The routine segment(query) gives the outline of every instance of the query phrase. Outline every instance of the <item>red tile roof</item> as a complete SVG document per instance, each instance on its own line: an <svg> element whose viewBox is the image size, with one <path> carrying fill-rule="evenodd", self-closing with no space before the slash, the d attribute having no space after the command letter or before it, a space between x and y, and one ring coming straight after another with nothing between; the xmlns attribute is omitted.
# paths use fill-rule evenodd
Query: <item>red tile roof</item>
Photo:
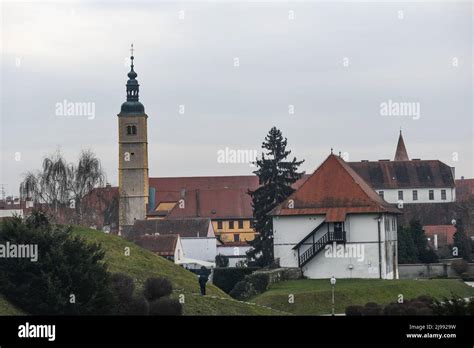
<svg viewBox="0 0 474 348"><path fill-rule="evenodd" d="M184 177L162 178L150 178L150 187L154 187L156 191L155 197L156 207L161 202L179 201L180 199L184 199L184 208L178 205L173 208L168 216L171 218L204 217L215 219L249 219L253 217L252 202L248 191L258 189L259 183L257 176L219 176L211 177ZM308 176L305 176L293 185L295 189L301 186Z"/></svg>
<svg viewBox="0 0 474 348"><path fill-rule="evenodd" d="M474 197L474 179L461 179L455 181L456 187L456 200L461 201L465 201L473 197Z"/></svg>
<svg viewBox="0 0 474 348"><path fill-rule="evenodd" d="M434 236L435 234L438 235L438 243L441 243L442 245L451 244L453 243L453 238L455 231L456 233L456 228L452 225L424 225L423 229L426 235L430 237Z"/></svg>
<svg viewBox="0 0 474 348"><path fill-rule="evenodd" d="M302 186L280 205L272 211L272 215L293 215L326 214L327 218L332 219L340 219L349 213L380 213L384 212L401 213L400 211L386 202L340 157L331 154L304 183ZM294 203L293 208L289 208L289 203L291 199Z"/></svg>

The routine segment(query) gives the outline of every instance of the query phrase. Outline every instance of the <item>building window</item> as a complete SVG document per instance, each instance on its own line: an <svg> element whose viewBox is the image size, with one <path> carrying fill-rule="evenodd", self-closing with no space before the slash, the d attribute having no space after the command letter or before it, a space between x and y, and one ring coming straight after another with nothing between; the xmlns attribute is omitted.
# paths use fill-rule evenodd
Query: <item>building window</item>
<svg viewBox="0 0 474 348"><path fill-rule="evenodd" d="M385 217L384 226L385 224L385 229L386 231L390 231L390 225L389 218L387 217Z"/></svg>
<svg viewBox="0 0 474 348"><path fill-rule="evenodd" d="M392 231L396 231L396 219L394 218L392 218Z"/></svg>
<svg viewBox="0 0 474 348"><path fill-rule="evenodd" d="M429 200L434 200L434 190L429 190Z"/></svg>
<svg viewBox="0 0 474 348"><path fill-rule="evenodd" d="M234 242L238 242L239 240L239 234L235 234L233 235L234 239Z"/></svg>
<svg viewBox="0 0 474 348"><path fill-rule="evenodd" d="M398 198L399 200L403 200L403 191L398 191Z"/></svg>
<svg viewBox="0 0 474 348"><path fill-rule="evenodd" d="M127 133L127 135L136 135L137 133L137 127L134 125L127 125L126 129Z"/></svg>
<svg viewBox="0 0 474 348"><path fill-rule="evenodd" d="M223 222L222 221L218 221L217 224L217 229L223 229Z"/></svg>
<svg viewBox="0 0 474 348"><path fill-rule="evenodd" d="M229 229L234 229L234 221L229 221Z"/></svg>
<svg viewBox="0 0 474 348"><path fill-rule="evenodd" d="M379 196L382 198L384 198L384 191L379 191Z"/></svg>
<svg viewBox="0 0 474 348"><path fill-rule="evenodd" d="M249 222L250 228L254 229L255 227L255 221L254 220L250 220Z"/></svg>
<svg viewBox="0 0 474 348"><path fill-rule="evenodd" d="M418 199L418 192L417 190L413 190L413 201L417 201Z"/></svg>
<svg viewBox="0 0 474 348"><path fill-rule="evenodd" d="M441 198L442 200L446 200L446 190L441 190Z"/></svg>
<svg viewBox="0 0 474 348"><path fill-rule="evenodd" d="M239 229L243 229L244 228L243 224L243 220L239 220L238 223L238 227Z"/></svg>

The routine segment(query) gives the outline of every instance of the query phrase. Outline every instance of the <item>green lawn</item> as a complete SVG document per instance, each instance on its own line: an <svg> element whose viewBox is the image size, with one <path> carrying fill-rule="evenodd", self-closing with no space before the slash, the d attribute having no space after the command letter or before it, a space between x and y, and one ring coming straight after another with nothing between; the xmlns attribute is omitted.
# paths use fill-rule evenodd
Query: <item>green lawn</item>
<svg viewBox="0 0 474 348"><path fill-rule="evenodd" d="M386 304L397 300L400 293L406 300L423 295L430 295L437 298L448 296L453 293L463 297L469 297L474 296L474 288L468 286L459 280L450 279L416 280L375 280L353 279L338 279L335 289L335 302L336 313L344 313L347 305L363 305L368 302L375 302L381 304ZM288 281L274 284L264 293L253 298L252 302L298 315L308 315L329 314L331 310L331 286L328 279L322 280L302 280ZM294 303L289 303L290 294L294 296Z"/></svg>

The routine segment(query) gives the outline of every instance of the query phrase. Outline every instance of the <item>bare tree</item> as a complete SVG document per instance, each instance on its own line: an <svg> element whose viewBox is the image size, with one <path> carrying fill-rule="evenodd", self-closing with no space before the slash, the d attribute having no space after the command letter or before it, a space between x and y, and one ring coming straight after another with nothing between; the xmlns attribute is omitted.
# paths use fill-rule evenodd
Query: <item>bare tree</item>
<svg viewBox="0 0 474 348"><path fill-rule="evenodd" d="M67 162L59 151L47 157L43 160L42 170L35 173L30 171L25 176L23 181L20 185L20 196L22 200L32 200L36 203L43 204L44 208L57 214L59 209L72 208L75 213L74 219L78 224L82 219L82 199L96 187L103 187L105 182L105 174L101 166L100 161L91 150L85 150L80 153L78 164L76 165Z"/></svg>

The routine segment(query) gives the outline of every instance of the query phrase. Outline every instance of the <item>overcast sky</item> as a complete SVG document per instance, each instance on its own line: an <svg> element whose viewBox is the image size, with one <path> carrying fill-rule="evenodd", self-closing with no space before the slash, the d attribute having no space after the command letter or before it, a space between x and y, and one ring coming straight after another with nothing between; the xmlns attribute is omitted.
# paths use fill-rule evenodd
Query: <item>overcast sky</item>
<svg viewBox="0 0 474 348"><path fill-rule="evenodd" d="M410 158L439 159L456 169L456 176L474 177L473 100L473 43L472 4L465 2L404 3L236 2L226 4L216 1L196 2L54 2L15 3L6 1L2 3L1 120L1 182L9 194L17 194L22 175L28 170L39 169L44 156L60 149L69 161L75 161L81 149L92 149L101 160L110 183L117 185L118 152L117 114L125 97L130 42L135 45L135 67L140 85L140 98L148 115L149 163L151 177L252 174L249 164L219 163L217 153L226 147L232 150L257 150L269 129L274 125L282 130L294 155L306 161L301 168L311 173L330 152L331 147L346 154L350 161L393 159L400 126ZM381 115L381 103L408 102L420 107L418 115ZM57 115L58 103L84 103L95 108L93 115Z"/></svg>

